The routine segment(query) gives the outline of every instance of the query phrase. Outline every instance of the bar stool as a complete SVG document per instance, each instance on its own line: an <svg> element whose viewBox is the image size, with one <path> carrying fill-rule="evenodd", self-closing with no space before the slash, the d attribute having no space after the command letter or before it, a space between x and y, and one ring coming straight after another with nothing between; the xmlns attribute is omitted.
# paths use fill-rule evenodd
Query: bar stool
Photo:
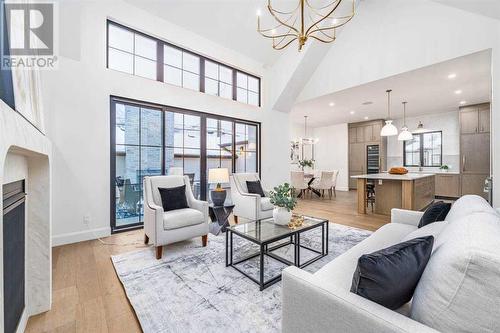
<svg viewBox="0 0 500 333"><path fill-rule="evenodd" d="M367 183L366 186L366 206L368 207L369 203L371 206L372 212L374 211L375 195L375 185L370 183Z"/></svg>

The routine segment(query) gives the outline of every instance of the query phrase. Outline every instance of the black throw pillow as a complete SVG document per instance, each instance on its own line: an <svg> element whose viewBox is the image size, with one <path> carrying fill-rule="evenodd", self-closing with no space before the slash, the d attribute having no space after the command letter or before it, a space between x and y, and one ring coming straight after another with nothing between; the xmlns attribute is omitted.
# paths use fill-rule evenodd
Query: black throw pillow
<svg viewBox="0 0 500 333"><path fill-rule="evenodd" d="M444 221L447 215L451 208L451 203L444 203L443 201L439 201L432 204L428 207L421 218L417 228L420 228L431 223L439 221Z"/></svg>
<svg viewBox="0 0 500 333"><path fill-rule="evenodd" d="M358 264L353 277L351 291L361 296L388 308L395 310L410 301L422 274L431 255L434 239L433 235L409 240L369 254L362 255L358 260Z"/></svg>
<svg viewBox="0 0 500 333"><path fill-rule="evenodd" d="M161 198L164 211L168 211L180 209L185 208L189 208L186 197L185 190L186 185L176 187L168 188L158 188Z"/></svg>
<svg viewBox="0 0 500 333"><path fill-rule="evenodd" d="M262 197L265 197L265 194L261 185L260 180L256 180L258 181L246 181L247 186L248 190L248 193L254 194L258 194Z"/></svg>

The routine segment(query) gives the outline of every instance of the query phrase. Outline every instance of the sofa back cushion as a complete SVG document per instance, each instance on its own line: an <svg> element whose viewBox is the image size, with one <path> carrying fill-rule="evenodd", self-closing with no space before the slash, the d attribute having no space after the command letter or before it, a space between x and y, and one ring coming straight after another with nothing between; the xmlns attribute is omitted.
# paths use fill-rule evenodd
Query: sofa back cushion
<svg viewBox="0 0 500 333"><path fill-rule="evenodd" d="M436 239L435 250L428 263L414 293L411 312L411 317L416 320L439 331L446 332L500 332L500 317L498 311L500 304L500 217L495 214L482 212L469 214L448 224Z"/></svg>
<svg viewBox="0 0 500 333"><path fill-rule="evenodd" d="M458 199L452 206L445 219L443 219L451 223L467 215L475 213L485 212L493 214L498 214L488 203L485 199L479 196L475 195L465 195Z"/></svg>

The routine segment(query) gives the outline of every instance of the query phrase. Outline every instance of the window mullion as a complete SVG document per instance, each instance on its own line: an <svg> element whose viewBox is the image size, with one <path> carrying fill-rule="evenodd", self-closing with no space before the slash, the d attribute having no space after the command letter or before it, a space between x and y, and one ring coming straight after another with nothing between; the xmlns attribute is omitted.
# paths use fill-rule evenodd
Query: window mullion
<svg viewBox="0 0 500 333"><path fill-rule="evenodd" d="M164 56L164 50L163 43L157 40L157 81L163 82L164 80L164 68L163 64Z"/></svg>

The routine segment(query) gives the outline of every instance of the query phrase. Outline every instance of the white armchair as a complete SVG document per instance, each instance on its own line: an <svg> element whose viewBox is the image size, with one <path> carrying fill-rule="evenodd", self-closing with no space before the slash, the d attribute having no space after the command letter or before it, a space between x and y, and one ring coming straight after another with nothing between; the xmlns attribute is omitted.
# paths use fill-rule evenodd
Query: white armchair
<svg viewBox="0 0 500 333"><path fill-rule="evenodd" d="M235 223L238 223L238 218L241 217L250 220L258 220L272 217L272 214L274 206L270 203L270 198L261 196L257 194L248 193L246 181L253 181L260 180L258 173L240 173L236 174L233 174L230 178L232 202L235 206L233 211ZM263 191L267 194L267 191Z"/></svg>
<svg viewBox="0 0 500 333"><path fill-rule="evenodd" d="M191 188L188 176L172 175L167 176L153 176L144 178L144 222L145 242L147 245L151 239L156 248L156 259L162 258L162 246L200 236L202 237L202 245L206 247L209 228L208 203L194 198ZM189 208L167 211L163 210L161 197L158 188L169 188L176 187L186 185L186 197Z"/></svg>

